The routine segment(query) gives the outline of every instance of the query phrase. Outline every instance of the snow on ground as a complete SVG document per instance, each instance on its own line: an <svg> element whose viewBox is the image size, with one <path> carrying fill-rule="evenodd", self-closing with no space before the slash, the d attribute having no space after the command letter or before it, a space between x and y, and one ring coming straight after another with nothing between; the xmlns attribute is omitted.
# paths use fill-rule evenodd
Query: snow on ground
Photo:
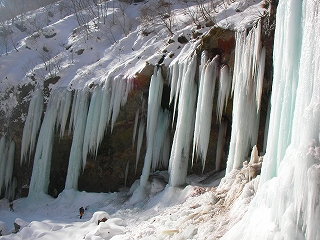
<svg viewBox="0 0 320 240"><path fill-rule="evenodd" d="M249 169L255 168L260 169L262 162L247 165L241 170L236 170L226 177L218 187L218 185L225 172L213 173L202 176L188 176L188 186L181 188L168 187L163 179L167 172L159 172L152 177L149 183L151 190L148 198L134 205L130 203L130 195L137 184L133 184L131 190L125 189L116 193L90 193L73 190L64 190L56 199L44 194L33 197L21 198L14 201L14 212L9 211L9 203L7 199L0 200L0 229L3 235L0 239L36 239L40 238L47 239L121 239L125 240L138 239L215 239L220 237L243 216L249 203L254 195L260 177L253 178L250 182L248 177ZM81 220L78 210L82 206L87 210ZM21 226L19 231L15 234L14 222ZM240 204L232 205L235 198L240 198ZM106 218L106 222L99 222L102 218Z"/></svg>

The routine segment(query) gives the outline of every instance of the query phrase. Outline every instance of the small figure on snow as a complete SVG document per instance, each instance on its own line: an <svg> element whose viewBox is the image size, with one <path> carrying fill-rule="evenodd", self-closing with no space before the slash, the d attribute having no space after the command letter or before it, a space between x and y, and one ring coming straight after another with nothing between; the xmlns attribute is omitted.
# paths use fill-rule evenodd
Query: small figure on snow
<svg viewBox="0 0 320 240"><path fill-rule="evenodd" d="M82 206L81 208L79 208L80 218L81 220L84 213L84 208Z"/></svg>
<svg viewBox="0 0 320 240"><path fill-rule="evenodd" d="M9 203L9 207L10 211L14 212L13 206L13 202L12 201Z"/></svg>

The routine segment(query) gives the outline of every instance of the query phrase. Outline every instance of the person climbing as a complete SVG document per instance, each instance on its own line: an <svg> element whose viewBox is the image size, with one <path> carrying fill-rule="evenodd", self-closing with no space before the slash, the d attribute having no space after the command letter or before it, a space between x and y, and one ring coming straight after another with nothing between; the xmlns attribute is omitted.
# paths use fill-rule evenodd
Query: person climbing
<svg viewBox="0 0 320 240"><path fill-rule="evenodd" d="M84 208L82 206L81 208L79 208L80 218L81 220L84 213Z"/></svg>
<svg viewBox="0 0 320 240"><path fill-rule="evenodd" d="M14 212L13 206L13 202L12 201L9 203L9 207L10 211Z"/></svg>

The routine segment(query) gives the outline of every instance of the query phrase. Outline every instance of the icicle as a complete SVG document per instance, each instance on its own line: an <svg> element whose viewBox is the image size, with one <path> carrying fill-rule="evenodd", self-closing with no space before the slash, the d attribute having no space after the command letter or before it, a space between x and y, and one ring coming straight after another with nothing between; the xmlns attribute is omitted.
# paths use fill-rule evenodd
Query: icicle
<svg viewBox="0 0 320 240"><path fill-rule="evenodd" d="M178 65L178 77L176 81L177 81L175 89L175 91L174 93L174 89L171 89L170 97L171 101L174 97L174 103L173 118L172 123L176 122L175 121L175 118L177 110L177 106L180 94L181 84L185 76L188 64L188 62L186 61L180 61Z"/></svg>
<svg viewBox="0 0 320 240"><path fill-rule="evenodd" d="M216 171L220 171L221 169L221 164L224 148L224 146L226 142L226 136L228 125L228 121L226 118L222 118L222 120L219 129L217 146L216 155Z"/></svg>
<svg viewBox="0 0 320 240"><path fill-rule="evenodd" d="M129 169L129 165L130 161L127 161L126 167L125 170L125 179L124 186L127 186L127 181Z"/></svg>
<svg viewBox="0 0 320 240"><path fill-rule="evenodd" d="M30 156L34 149L36 141L37 133L38 133L41 122L41 118L43 110L43 105L44 101L42 91L38 88L33 94L32 98L30 102L29 108L23 131L23 133L21 145L21 163L23 163L23 159L25 159L28 153Z"/></svg>
<svg viewBox="0 0 320 240"><path fill-rule="evenodd" d="M189 157L190 144L191 144L194 127L195 113L196 96L197 92L195 84L195 76L197 65L197 56L193 54L192 59L181 64L184 66L187 66L187 71L185 72L179 95L178 112L177 124L177 128L174 137L169 163L169 171L170 173L169 184L174 187L184 185L186 180Z"/></svg>
<svg viewBox="0 0 320 240"><path fill-rule="evenodd" d="M66 89L62 92L61 93L61 102L60 100L61 105L59 108L59 110L57 122L60 127L60 138L62 138L64 134L67 121L69 114L71 102L72 97L72 93Z"/></svg>
<svg viewBox="0 0 320 240"><path fill-rule="evenodd" d="M250 160L250 162L248 163L253 164L258 163L259 161L258 148L257 150L256 144L252 149Z"/></svg>
<svg viewBox="0 0 320 240"><path fill-rule="evenodd" d="M169 67L170 76L169 81L171 89L170 94L170 104L172 103L175 96L178 82L179 74L179 66L178 61L174 61Z"/></svg>
<svg viewBox="0 0 320 240"><path fill-rule="evenodd" d="M5 198L10 199L8 200L12 199L15 199L15 191L17 187L17 180L15 176L12 181L9 184L8 188L6 189Z"/></svg>
<svg viewBox="0 0 320 240"><path fill-rule="evenodd" d="M84 137L86 126L88 111L88 97L89 93L85 90L78 90L75 94L75 99L76 99L73 103L73 109L78 109L73 113L75 113L73 117L74 121L75 121L74 126L74 131L72 144L69 159L68 169L66 178L65 189L71 189L69 188L77 189L78 185L78 178L81 170L81 166L85 167L82 158L82 153Z"/></svg>
<svg viewBox="0 0 320 240"><path fill-rule="evenodd" d="M58 107L60 104L61 99L58 97L60 96L59 91L62 91L58 89L53 92L50 98L48 103L46 112L42 123L39 135L35 154L34 159L33 169L30 183L29 192L30 195L37 192L42 192L47 193L47 189L49 184L50 173L51 157L52 152L56 121L58 112Z"/></svg>
<svg viewBox="0 0 320 240"><path fill-rule="evenodd" d="M161 103L163 87L163 80L160 68L158 71L155 67L154 73L151 78L149 90L148 104L147 123L146 138L147 136L147 149L145 157L144 164L141 177L140 178L140 186L144 188L147 184L151 167L153 152L155 135L157 127L158 121L159 112L161 107Z"/></svg>
<svg viewBox="0 0 320 240"><path fill-rule="evenodd" d="M161 110L159 113L156 130L154 137L153 148L152 159L152 163L151 167L152 171L155 171L157 167L167 167L166 163L163 160L163 158L169 159L169 154L166 156L161 156L160 152L164 153L164 147L166 144L167 139L168 141L167 135L169 134L168 130L170 121L170 112L166 110L164 111Z"/></svg>
<svg viewBox="0 0 320 240"><path fill-rule="evenodd" d="M97 151L98 147L103 139L106 129L110 120L110 118L108 118L110 110L110 104L111 92L109 84L111 82L107 81L103 87L102 89L103 93L102 100L100 118L97 136L96 143L97 144L95 148Z"/></svg>
<svg viewBox="0 0 320 240"><path fill-rule="evenodd" d="M140 156L140 154L141 149L144 133L145 127L145 123L144 119L141 119L139 126L138 136L137 145L136 159L135 170L135 174L137 170L138 161Z"/></svg>
<svg viewBox="0 0 320 240"><path fill-rule="evenodd" d="M6 145L6 137L4 136L2 136L0 140L0 195L5 184L6 166L7 161L8 147Z"/></svg>
<svg viewBox="0 0 320 240"><path fill-rule="evenodd" d="M201 57L201 63L199 67L199 87L198 100L196 112L196 122L194 128L194 139L193 146L192 165L193 165L194 160L196 153L196 149L198 142L197 143L198 139L201 133L200 132L201 123L200 125L201 112L202 108L201 110L202 99L204 88L204 77L207 67L208 58L207 54L208 55L206 51L203 51Z"/></svg>
<svg viewBox="0 0 320 240"><path fill-rule="evenodd" d="M218 72L219 59L218 56L211 60L213 61L204 64L200 79L200 83L195 122L195 126L193 148L193 152L201 157L203 169L204 169L210 135L212 117L213 97L214 99L215 84Z"/></svg>
<svg viewBox="0 0 320 240"><path fill-rule="evenodd" d="M91 98L90 105L87 118L86 127L84 135L83 150L82 154L84 155L82 156L83 162L83 166L85 166L87 156L88 152L91 152L96 151L95 147L97 146L96 141L97 132L99 127L100 115L101 111L102 99L102 93L100 88L96 87L93 91Z"/></svg>
<svg viewBox="0 0 320 240"><path fill-rule="evenodd" d="M266 49L263 47L261 51L260 59L258 60L258 64L257 81L256 93L257 111L261 110L260 109L261 101L263 86L264 75L265 67Z"/></svg>
<svg viewBox="0 0 320 240"><path fill-rule="evenodd" d="M254 28L246 35L245 31L236 33L235 63L232 90L233 88L233 118L229 154L227 164L227 174L233 169L241 167L243 162L247 156L250 148L256 144L257 140L260 113L259 113L261 94L264 65L264 60L265 54L264 49L261 54L260 33L261 27L259 22L258 26ZM263 66L259 66L259 64L263 64Z"/></svg>
<svg viewBox="0 0 320 240"><path fill-rule="evenodd" d="M124 94L126 90L126 81L123 79L119 77L116 77L112 82L112 91L111 104L112 108L111 125L111 131L112 131L116 120L119 114L120 110L120 108L123 104L123 100Z"/></svg>
<svg viewBox="0 0 320 240"><path fill-rule="evenodd" d="M133 132L132 145L134 149L135 138L136 140L136 134L138 122L139 114L139 110L138 108L135 115L135 119Z"/></svg>
<svg viewBox="0 0 320 240"><path fill-rule="evenodd" d="M8 155L6 166L5 183L5 187L8 188L10 183L11 183L12 179L13 169L14 163L15 145L14 141L11 141L7 143L9 144L10 143L8 151Z"/></svg>
<svg viewBox="0 0 320 240"><path fill-rule="evenodd" d="M320 109L319 105L320 99L320 84L319 80L320 70L320 48L319 43L320 21L320 2L305 0L301 1L293 0L280 0L277 9L274 52L274 76L272 90L270 120L266 153L263 159L259 189L245 216L225 237L225 239L249 239L253 237L257 239L264 239L267 235L269 239L304 239L309 240L320 239L319 221L320 217L320 207L319 202L320 190ZM258 227L247 228L253 224ZM264 226L273 226L271 230Z"/></svg>
<svg viewBox="0 0 320 240"><path fill-rule="evenodd" d="M223 112L227 106L227 104L229 97L231 86L231 79L228 65L224 65L221 69L220 71L219 82L219 90L217 104L217 108L216 106L217 112L217 117L219 122L221 122L221 120Z"/></svg>

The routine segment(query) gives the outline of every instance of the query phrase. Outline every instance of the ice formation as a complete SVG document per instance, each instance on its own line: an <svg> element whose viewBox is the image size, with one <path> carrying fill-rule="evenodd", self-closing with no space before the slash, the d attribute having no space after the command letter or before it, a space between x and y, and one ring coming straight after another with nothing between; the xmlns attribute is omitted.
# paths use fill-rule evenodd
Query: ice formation
<svg viewBox="0 0 320 240"><path fill-rule="evenodd" d="M219 122L221 122L221 120L223 112L227 106L227 103L228 101L231 88L231 79L228 65L224 65L221 69L220 71L219 82L219 90L217 104L217 114Z"/></svg>
<svg viewBox="0 0 320 240"><path fill-rule="evenodd" d="M31 193L42 192L47 193L47 189L49 184L50 177L51 155L52 155L53 141L56 128L57 117L62 104L63 104L65 98L60 96L65 94L65 92L58 89L53 92L49 100L46 111L40 130L38 138L34 160L32 175L29 190L29 194Z"/></svg>
<svg viewBox="0 0 320 240"><path fill-rule="evenodd" d="M132 145L134 149L135 140L136 140L137 129L139 117L139 109L137 109L136 112L134 126L133 132Z"/></svg>
<svg viewBox="0 0 320 240"><path fill-rule="evenodd" d="M193 161L197 156L201 156L202 164L204 170L210 135L212 116L212 111L216 80L218 75L219 57L217 56L208 63L206 51L203 54L200 68L201 70L199 81L200 81L196 112L194 133L193 138Z"/></svg>
<svg viewBox="0 0 320 240"><path fill-rule="evenodd" d="M33 94L32 99L31 99L28 112L23 131L22 141L21 148L21 164L26 157L28 153L30 155L34 149L36 142L36 138L40 127L42 114L43 110L43 106L44 100L42 92L39 88Z"/></svg>
<svg viewBox="0 0 320 240"><path fill-rule="evenodd" d="M320 85L319 81L320 53L319 45L320 19L320 5L318 1L312 1L280 0L277 11L277 22L275 34L273 91L271 101L270 125L266 153L264 158L259 189L247 213L242 220L225 235L224 239L284 239L320 239L319 221L320 217L319 195L320 177L319 131L320 117Z"/></svg>
<svg viewBox="0 0 320 240"><path fill-rule="evenodd" d="M6 136L2 136L0 140L0 191L1 193L4 188L6 191L5 198L12 199L14 195L14 191L16 183L15 182L12 175L13 171L14 162L15 146L15 142L10 138Z"/></svg>
<svg viewBox="0 0 320 240"><path fill-rule="evenodd" d="M226 118L222 118L219 128L218 139L217 143L216 156L216 165L215 170L220 171L221 169L221 165L224 149L224 148L226 141L226 137L228 125L228 121Z"/></svg>
<svg viewBox="0 0 320 240"><path fill-rule="evenodd" d="M71 117L72 121L73 129L73 139L69 159L67 175L65 185L65 189L71 189L69 188L77 189L78 185L78 179L81 169L83 161L82 160L82 153L84 138L83 138L85 131L88 111L89 99L88 92L84 90L78 90L75 94Z"/></svg>
<svg viewBox="0 0 320 240"><path fill-rule="evenodd" d="M179 96L179 100L177 108L178 113L177 120L177 125L173 141L169 163L169 170L170 174L169 185L175 187L180 186L185 184L187 173L189 157L190 145L192 141L195 117L195 109L197 93L197 88L195 82L195 77L197 66L197 57L195 53L194 55L184 60L180 66L187 71L179 71L179 82L180 87L176 88L175 99ZM183 85L181 82L183 78Z"/></svg>
<svg viewBox="0 0 320 240"><path fill-rule="evenodd" d="M139 124L138 136L137 145L136 157L135 172L137 171L138 160L139 160L141 148L144 134L145 128L145 123L144 119L141 119L141 120Z"/></svg>
<svg viewBox="0 0 320 240"><path fill-rule="evenodd" d="M152 164L154 153L155 147L161 147L154 144L162 144L157 142L156 141L156 137L158 122L160 122L159 116L161 115L161 103L163 88L163 79L161 71L161 68L155 68L154 73L151 78L149 90L148 106L147 121L146 135L147 141L147 148L144 161L144 164L141 177L140 178L140 186L144 188L147 184ZM165 132L165 129L160 129Z"/></svg>
<svg viewBox="0 0 320 240"><path fill-rule="evenodd" d="M29 193L46 192L48 187L50 174L51 157L55 132L60 128L60 138L64 135L68 118L70 114L69 125L69 134L73 133L73 140L69 160L68 171L65 186L66 189L72 188L77 189L78 183L78 179L81 169L85 167L88 152L95 156L99 146L104 136L108 124L111 123L111 128L113 127L122 105L126 102L128 94L132 86L130 80L107 77L103 86L95 86L91 89L87 87L82 90L76 90L72 101L72 93L66 89L56 89L50 96L45 115L43 120L41 126L35 153L33 170L30 184ZM22 145L24 150L21 156L21 159L25 158L27 154L31 154L34 138L37 133L37 125L41 118L40 103L43 99L41 91L36 90L29 107L29 111L25 127L25 137L22 142Z"/></svg>
<svg viewBox="0 0 320 240"><path fill-rule="evenodd" d="M254 28L247 34L246 31L238 31L236 34L235 58L234 71L232 86L233 95L232 128L229 152L227 163L227 174L233 169L241 167L243 162L247 156L250 149L256 144L259 124L259 116L260 102L262 91L265 56L265 50L261 44L261 24L260 20Z"/></svg>

